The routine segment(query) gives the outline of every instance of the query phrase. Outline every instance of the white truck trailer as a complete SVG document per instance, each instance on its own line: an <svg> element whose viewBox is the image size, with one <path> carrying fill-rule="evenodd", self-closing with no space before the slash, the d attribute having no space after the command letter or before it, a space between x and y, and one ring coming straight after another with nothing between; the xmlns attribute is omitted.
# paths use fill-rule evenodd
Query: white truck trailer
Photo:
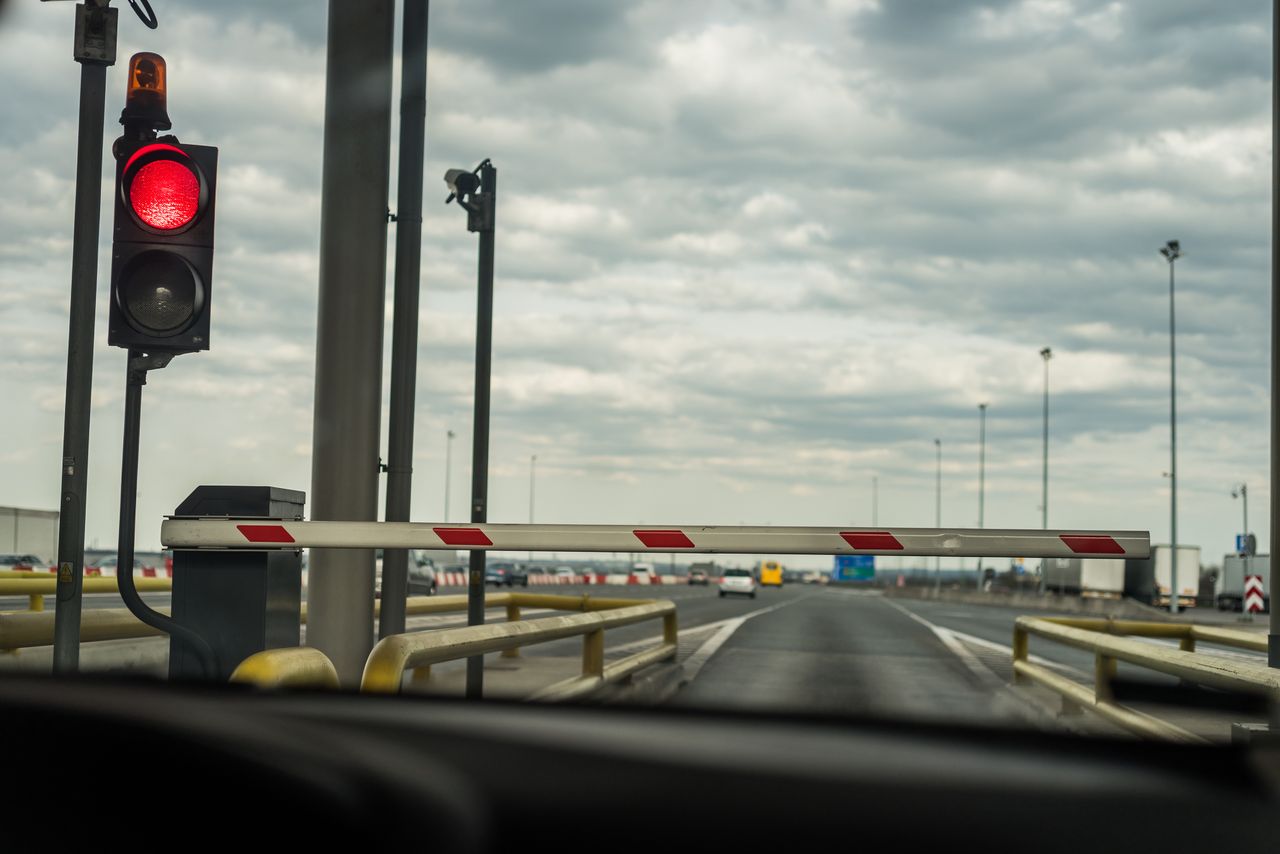
<svg viewBox="0 0 1280 854"><path fill-rule="evenodd" d="M1180 606L1194 607L1199 593L1200 565L1201 550L1199 546L1185 545L1178 545L1177 574L1178 601ZM1172 549L1169 544L1151 546L1154 559L1155 589L1155 606L1168 606L1170 598L1172 585Z"/></svg>
<svg viewBox="0 0 1280 854"><path fill-rule="evenodd" d="M1120 598L1124 595L1125 565L1124 559L1100 558L1052 558L1045 561L1045 588L1050 591L1091 598Z"/></svg>
<svg viewBox="0 0 1280 854"><path fill-rule="evenodd" d="M59 511L9 507L0 507L0 554L32 554L44 561L45 565L51 566L57 561Z"/></svg>

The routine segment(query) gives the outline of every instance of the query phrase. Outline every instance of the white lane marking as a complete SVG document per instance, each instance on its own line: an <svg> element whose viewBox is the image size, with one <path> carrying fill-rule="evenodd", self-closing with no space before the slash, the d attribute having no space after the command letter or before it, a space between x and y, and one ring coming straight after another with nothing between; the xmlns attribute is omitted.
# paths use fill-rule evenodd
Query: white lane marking
<svg viewBox="0 0 1280 854"><path fill-rule="evenodd" d="M751 619L812 597L802 596L797 598L752 611L740 616L698 626L696 630L706 630L717 626L718 631L687 658L684 663L686 682L692 682L709 659L741 626Z"/></svg>
<svg viewBox="0 0 1280 854"><path fill-rule="evenodd" d="M955 643L963 642L1008 655L1012 661L1012 647L969 634L939 626L918 615L890 599L885 599L886 603L930 629L950 649L955 652ZM1040 665L1050 667L1088 681L1092 680L1092 676L1072 666L1053 661L1034 655L1028 655L1029 660ZM963 663L985 681L987 675L995 678L1003 686L1004 684L992 671L978 660L969 650L965 649L964 654L956 653ZM975 670L975 666L982 671Z"/></svg>

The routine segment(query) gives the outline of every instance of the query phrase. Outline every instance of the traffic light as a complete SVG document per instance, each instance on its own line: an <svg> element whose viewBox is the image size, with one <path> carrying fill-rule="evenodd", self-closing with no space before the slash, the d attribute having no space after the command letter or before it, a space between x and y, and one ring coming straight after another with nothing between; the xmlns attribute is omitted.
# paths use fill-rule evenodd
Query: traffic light
<svg viewBox="0 0 1280 854"><path fill-rule="evenodd" d="M164 60L155 54L143 53L131 58L126 106L121 117L125 132L114 148L117 163L108 344L150 353L182 353L208 349L214 237L217 149L209 146L188 145L171 136L155 137L155 130L170 128L166 109Z"/></svg>

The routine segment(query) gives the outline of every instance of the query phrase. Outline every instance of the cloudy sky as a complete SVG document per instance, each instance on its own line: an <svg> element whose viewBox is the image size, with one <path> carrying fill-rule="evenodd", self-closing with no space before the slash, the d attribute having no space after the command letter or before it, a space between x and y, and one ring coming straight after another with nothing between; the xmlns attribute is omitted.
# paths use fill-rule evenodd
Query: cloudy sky
<svg viewBox="0 0 1280 854"><path fill-rule="evenodd" d="M1050 526L1149 529L1155 541L1169 540L1169 272L1157 249L1175 237L1187 253L1177 266L1180 538L1219 560L1241 523L1232 485L1248 482L1253 531L1268 536L1268 319L1271 3L1263 1L1142 0L649 2L437 0L431 10L421 325L413 518L442 518L447 429L453 431L450 519L465 519L469 479L476 245L438 176L490 156L500 170L491 460L491 521L527 521L531 455L537 454L536 519L560 522L870 525L875 477L880 525L933 525L936 437L942 441L942 522L978 523L978 403L988 402L986 525L1039 527L1044 346L1050 346ZM197 483L266 483L309 491L326 27L325 3L164 0L157 31L146 30L121 2L119 63L108 71L107 144L116 134L128 55L153 49L169 59L170 114L181 139L220 146L213 350L180 358L146 386L138 546L158 546L158 521ZM0 400L0 505L58 506L79 68L71 59L73 4L23 1L0 14L4 120L0 122ZM110 232L102 228L87 540L109 549L116 536L124 354L105 345ZM106 158L101 189L109 227L110 159Z"/></svg>

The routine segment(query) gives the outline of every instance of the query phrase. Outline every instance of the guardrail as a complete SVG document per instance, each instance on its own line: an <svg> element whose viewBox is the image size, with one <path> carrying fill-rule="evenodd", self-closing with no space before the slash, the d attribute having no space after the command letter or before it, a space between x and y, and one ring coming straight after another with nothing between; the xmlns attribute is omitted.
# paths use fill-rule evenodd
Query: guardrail
<svg viewBox="0 0 1280 854"><path fill-rule="evenodd" d="M6 571L0 575L0 597L13 596L26 596L29 600L28 611L39 612L44 611L44 596L56 594L58 579L53 575ZM83 592L88 594L109 593L119 593L118 581L115 575L83 578ZM172 578L135 577L135 588L141 592L172 591Z"/></svg>
<svg viewBox="0 0 1280 854"><path fill-rule="evenodd" d="M1071 705L1090 710L1129 731L1146 737L1184 742L1202 742L1207 740L1175 725L1117 703L1112 688L1119 661L1138 665L1193 683L1223 690L1267 696L1274 716L1280 696L1280 672L1261 663L1255 664L1193 652L1196 640L1255 650L1266 650L1266 638L1254 638L1242 631L1195 625L1081 618L1035 618L1023 616L1016 619L1013 637L1013 666L1015 683L1033 682L1057 692ZM1029 660L1029 635L1034 635L1095 653L1094 686L1090 689ZM1179 638L1181 649L1174 650L1116 635Z"/></svg>
<svg viewBox="0 0 1280 854"><path fill-rule="evenodd" d="M427 679L432 665L489 653L513 651L523 646L578 636L583 638L582 675L552 685L532 695L535 700L564 700L584 695L605 685L620 681L646 666L675 657L678 646L678 628L675 604L667 600L595 599L589 596L564 596L510 593L514 604L580 610L585 613L391 636L379 641L367 660L360 689L366 692L399 693L406 673L413 670L415 683ZM663 639L658 646L606 665L604 654L604 630L656 619L663 621Z"/></svg>
<svg viewBox="0 0 1280 854"><path fill-rule="evenodd" d="M231 682L254 685L265 688L294 687L307 687L333 689L339 688L339 681L335 667L325 654L317 649L302 647L266 650L250 656L238 665L230 677Z"/></svg>

